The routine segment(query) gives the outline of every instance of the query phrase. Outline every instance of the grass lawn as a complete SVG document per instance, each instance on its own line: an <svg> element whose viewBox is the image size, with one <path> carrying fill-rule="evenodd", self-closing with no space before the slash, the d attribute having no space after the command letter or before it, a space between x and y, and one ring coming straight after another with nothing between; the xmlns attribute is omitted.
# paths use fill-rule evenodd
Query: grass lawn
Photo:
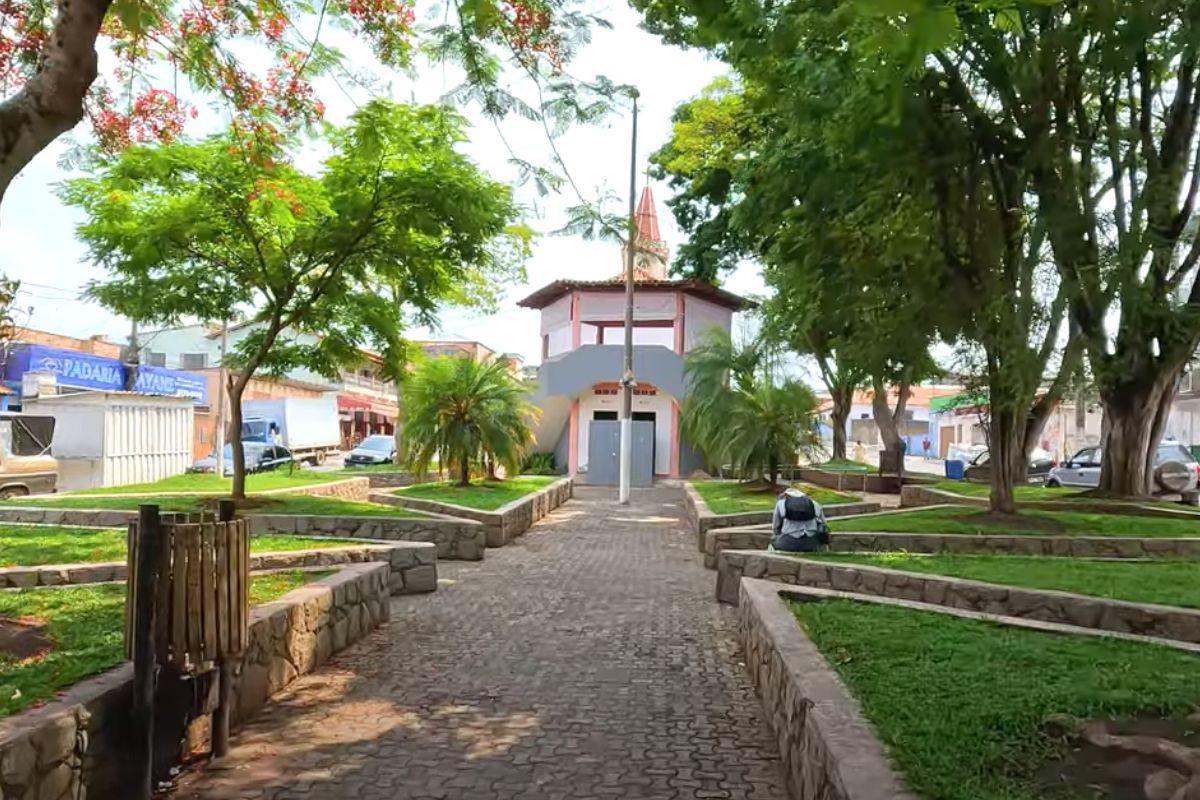
<svg viewBox="0 0 1200 800"><path fill-rule="evenodd" d="M55 648L42 656L19 662L0 652L0 717L14 713L32 704L53 699L55 692L83 679L123 662L123 625L124 587L116 585L99 586L56 589L36 589L0 592L0 617L16 618L33 617L45 623ZM303 584L331 574L327 571L315 572L293 571L253 577L250 588L251 605L270 601Z"/></svg>
<svg viewBox="0 0 1200 800"><path fill-rule="evenodd" d="M1023 485L1014 487L1014 496L1018 501L1057 500L1069 499L1080 495L1081 491L1077 488ZM990 484L953 480L942 480L928 487L937 490L969 497L987 498L991 490Z"/></svg>
<svg viewBox="0 0 1200 800"><path fill-rule="evenodd" d="M337 498L290 494L285 495L251 496L241 508L241 515L260 513L329 516L359 516L412 517L425 516L420 512L381 504L343 500ZM141 503L155 503L163 512L192 512L214 508L218 495L176 495L172 496L116 495L105 497L75 497L67 495L33 498L18 498L0 504L53 508L124 510L136 510Z"/></svg>
<svg viewBox="0 0 1200 800"><path fill-rule="evenodd" d="M520 476L502 481L480 481L463 488L448 482L427 482L397 489L393 494L462 506L485 511L495 510L509 503L541 489L562 478L560 476Z"/></svg>
<svg viewBox="0 0 1200 800"><path fill-rule="evenodd" d="M211 473L185 473L160 480L155 482L75 491L62 494L66 495L115 495L172 492L185 492L222 494L231 491L232 479L218 476ZM297 469L293 471L279 470L247 474L246 479L247 492L257 492L335 482L340 479L335 473Z"/></svg>
<svg viewBox="0 0 1200 800"><path fill-rule="evenodd" d="M1157 537L1200 537L1200 522L1193 519L1181 519L1051 510L1025 510L1016 515L995 517L988 512L965 506L921 509L842 520L829 520L832 531L994 535L1079 535Z"/></svg>
<svg viewBox="0 0 1200 800"><path fill-rule="evenodd" d="M793 610L823 654L859 700L913 793L926 800L1034 800L1054 796L1034 781L1040 765L1056 755L1055 744L1042 733L1042 720L1050 713L1064 713L1083 718L1130 715L1145 711L1183 717L1200 702L1200 657L1163 647L1122 641L1063 636L894 607L846 601L793 604ZM1084 792L1073 797L1100 796Z"/></svg>
<svg viewBox="0 0 1200 800"><path fill-rule="evenodd" d="M118 529L74 528L44 526L0 525L0 567L124 561L126 557L126 531ZM287 552L309 549L325 549L361 543L350 540L270 534L251 537L251 552Z"/></svg>
<svg viewBox="0 0 1200 800"><path fill-rule="evenodd" d="M724 514L754 511L771 511L779 498L776 492L758 490L736 481L710 480L706 481L692 481L691 484L701 496L713 514ZM820 505L831 505L857 502L861 500L860 496L804 484L795 484Z"/></svg>
<svg viewBox="0 0 1200 800"><path fill-rule="evenodd" d="M1024 556L935 554L925 555L896 552L872 554L818 554L816 558L1033 588L1064 591L1120 600L1200 608L1200 561L1112 561Z"/></svg>
<svg viewBox="0 0 1200 800"><path fill-rule="evenodd" d="M813 469L830 472L869 473L875 472L876 469L864 463L847 459L835 459L823 463L812 465Z"/></svg>

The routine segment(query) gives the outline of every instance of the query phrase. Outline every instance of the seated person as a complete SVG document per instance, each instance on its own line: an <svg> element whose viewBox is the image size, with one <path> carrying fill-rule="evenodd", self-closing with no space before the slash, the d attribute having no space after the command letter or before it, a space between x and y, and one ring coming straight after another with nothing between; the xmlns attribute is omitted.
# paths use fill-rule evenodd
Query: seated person
<svg viewBox="0 0 1200 800"><path fill-rule="evenodd" d="M772 523L773 533L771 543L768 550L787 552L810 552L820 550L828 544L828 527L823 511L820 506L799 489L789 488L781 495L774 509Z"/></svg>

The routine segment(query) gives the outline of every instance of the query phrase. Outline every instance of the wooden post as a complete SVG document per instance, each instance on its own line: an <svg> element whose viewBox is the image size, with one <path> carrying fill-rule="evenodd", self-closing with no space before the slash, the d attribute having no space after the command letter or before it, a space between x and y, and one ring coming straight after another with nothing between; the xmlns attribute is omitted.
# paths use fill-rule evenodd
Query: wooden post
<svg viewBox="0 0 1200 800"><path fill-rule="evenodd" d="M227 757L229 749L232 697L233 661L222 652L218 664L219 674L218 703L214 713L212 728L212 756L217 759ZM235 505L232 500L219 500L218 524L228 525L234 518ZM235 616L231 613L220 622L226 626ZM227 565L218 563L218 570L227 569ZM227 532L220 534L228 536Z"/></svg>
<svg viewBox="0 0 1200 800"><path fill-rule="evenodd" d="M153 793L154 700L157 668L154 635L156 623L156 582L159 576L160 552L163 540L158 506L150 504L140 505L134 546L137 552L135 565L133 606L133 653L134 675L132 713L132 737L133 753L132 796L138 800L151 800Z"/></svg>

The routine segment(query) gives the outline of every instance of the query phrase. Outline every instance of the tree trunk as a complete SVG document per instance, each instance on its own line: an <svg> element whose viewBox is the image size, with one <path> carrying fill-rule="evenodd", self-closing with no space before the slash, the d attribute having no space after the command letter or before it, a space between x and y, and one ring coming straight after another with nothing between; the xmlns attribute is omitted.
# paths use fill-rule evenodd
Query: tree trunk
<svg viewBox="0 0 1200 800"><path fill-rule="evenodd" d="M769 485L774 489L778 484L778 478L780 470L779 460L773 453L769 460L768 466L769 472Z"/></svg>
<svg viewBox="0 0 1200 800"><path fill-rule="evenodd" d="M459 469L460 473L458 486L469 486L470 482L470 459L460 455L459 464Z"/></svg>
<svg viewBox="0 0 1200 800"><path fill-rule="evenodd" d="M404 427L405 413L403 385L398 379L395 384L396 388L397 414L394 432L394 444L395 452L393 458L393 464L399 467L404 465L406 460L404 433Z"/></svg>
<svg viewBox="0 0 1200 800"><path fill-rule="evenodd" d="M0 201L17 174L58 137L74 128L84 118L84 100L97 74L96 38L112 0L57 0L54 24L39 53L39 68L19 91L0 103Z"/></svg>
<svg viewBox="0 0 1200 800"><path fill-rule="evenodd" d="M229 414L229 424L232 434L229 438L232 453L233 469L231 497L235 500L245 500L246 471L245 452L241 434L242 415L242 397L249 379L246 370L241 370L236 379L230 382L228 390Z"/></svg>
<svg viewBox="0 0 1200 800"><path fill-rule="evenodd" d="M1150 494L1152 490L1154 452L1164 427L1168 410L1164 411L1164 403L1169 403L1174 393L1175 373L1171 372L1147 383L1126 383L1118 387L1101 389L1101 393L1108 430L1103 449L1100 489L1106 493L1133 496Z"/></svg>
<svg viewBox="0 0 1200 800"><path fill-rule="evenodd" d="M847 433L846 429L851 410L853 390L831 390L833 406L831 413L831 425L833 430L832 451L832 460L846 460Z"/></svg>
<svg viewBox="0 0 1200 800"><path fill-rule="evenodd" d="M1016 513L1014 487L1024 481L1027 465L1025 450L1025 433L1026 425L1022 423L1026 414L1008 409L992 409L991 414L989 449L992 471L990 502L991 511L1001 513Z"/></svg>

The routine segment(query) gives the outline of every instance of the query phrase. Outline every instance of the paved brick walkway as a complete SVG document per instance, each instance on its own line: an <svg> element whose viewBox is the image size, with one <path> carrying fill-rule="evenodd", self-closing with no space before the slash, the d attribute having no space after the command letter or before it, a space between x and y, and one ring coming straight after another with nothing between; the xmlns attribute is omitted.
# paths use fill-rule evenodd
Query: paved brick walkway
<svg viewBox="0 0 1200 800"><path fill-rule="evenodd" d="M714 573L703 570L692 536L685 532L678 489L637 492L634 505L623 508L610 501L611 491L581 486L573 500L508 547L488 550L485 562L443 562L439 567L443 583L434 595L394 598L390 623L289 688L235 737L232 770L194 773L182 781L180 798L404 798L549 800L553 798L784 798L776 748L735 650L732 611L713 602Z"/></svg>

